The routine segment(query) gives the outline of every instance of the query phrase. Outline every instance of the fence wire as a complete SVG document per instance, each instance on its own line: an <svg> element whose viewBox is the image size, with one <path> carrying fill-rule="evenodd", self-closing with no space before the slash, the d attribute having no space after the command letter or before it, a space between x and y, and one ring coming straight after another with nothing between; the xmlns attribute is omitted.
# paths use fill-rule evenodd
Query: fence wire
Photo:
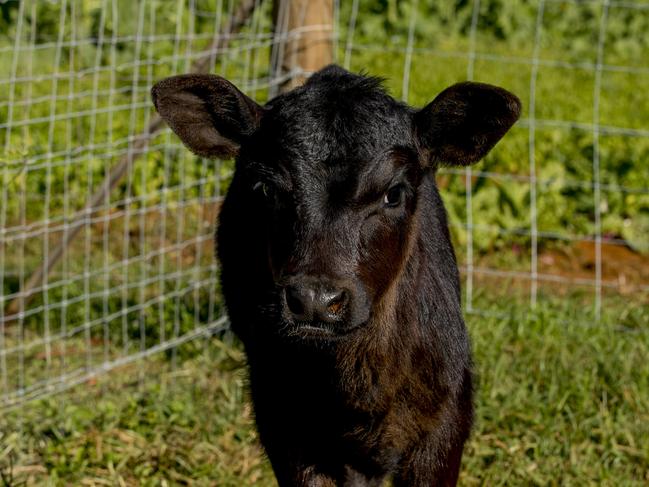
<svg viewBox="0 0 649 487"><path fill-rule="evenodd" d="M114 369L164 352L176 362L178 346L226 328L212 241L215 217L233 170L232 161L211 161L191 155L168 130L157 126L148 90L156 80L204 65L206 71L224 75L261 103L289 78L303 74L298 67L291 73L275 74L269 64L287 38L304 32L274 33L270 2L254 1L236 29L232 24L246 2L231 0L63 0L47 2L24 0L1 3L6 37L0 44L0 140L5 145L0 167L0 409L8 409L79 384ZM368 1L334 2L334 59L349 69L385 76L393 95L421 107L448 84L465 79L498 83L521 95L526 109L521 121L483 164L470 169L442 169L438 182L447 201L464 281L466 311L488 314L503 297L521 293L534 310L542 297L581 293L585 305L568 324L627 326L636 308L647 307L649 292L648 241L649 180L631 169L628 178L613 177L615 167L634 157L649 159L649 115L637 98L615 92L622 87L644 87L649 71L648 59L609 55L609 24L627 13L649 19L649 5L641 2L553 0L514 2L529 13L525 25L510 27L514 41L497 41L489 33L490 2L474 0L456 16L465 16L461 40L451 45L444 41L446 23L439 23L439 35L432 38L423 13L433 8L426 2L404 2L397 8L395 27L378 28L365 24L362 15ZM594 42L562 51L552 19L586 7L598 27L583 37ZM455 11L457 2L440 2L439 15ZM572 162L577 171L561 171L556 161ZM121 163L124 169L118 176L112 170Z"/></svg>

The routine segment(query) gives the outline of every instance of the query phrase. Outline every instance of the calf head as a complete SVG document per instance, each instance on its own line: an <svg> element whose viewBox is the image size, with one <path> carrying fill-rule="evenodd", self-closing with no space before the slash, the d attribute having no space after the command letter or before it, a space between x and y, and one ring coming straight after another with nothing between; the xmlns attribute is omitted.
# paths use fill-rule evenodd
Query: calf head
<svg viewBox="0 0 649 487"><path fill-rule="evenodd" d="M236 171L228 196L245 222L248 237L256 241L261 258L255 279L264 282L282 328L300 336L341 337L366 324L394 284L413 249L417 226L429 223L418 221L416 210L433 196L421 183L441 165L469 165L483 158L519 117L520 103L516 97L503 89L479 83L459 83L445 90L424 108L416 110L389 97L377 78L352 74L336 66L330 66L313 75L305 85L275 98L261 107L225 79L212 75L182 75L163 80L152 89L153 99L159 114L194 153L208 157L237 156Z"/></svg>

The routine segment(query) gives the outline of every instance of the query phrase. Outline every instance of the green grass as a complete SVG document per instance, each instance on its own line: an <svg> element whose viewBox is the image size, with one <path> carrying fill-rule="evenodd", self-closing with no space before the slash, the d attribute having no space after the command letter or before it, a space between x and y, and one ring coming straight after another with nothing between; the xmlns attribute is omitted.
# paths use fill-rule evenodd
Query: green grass
<svg viewBox="0 0 649 487"><path fill-rule="evenodd" d="M561 324L569 315L542 301L536 313L526 313L527 303L510 303L498 310L505 315L499 319L469 315L468 322L473 340L477 377L477 423L465 453L462 474L462 485L646 485L649 479L649 369L645 365L649 350L649 335L646 328L630 332L603 326L576 326ZM258 443L246 397L244 359L239 345L225 337L190 345L204 350L172 371L165 360L154 360L119 371L67 394L36 403L0 418L0 460L6 480L11 478L10 460L13 464L13 484L42 485L217 485L221 486L274 485L273 475ZM564 309L570 309L570 301L563 301Z"/></svg>

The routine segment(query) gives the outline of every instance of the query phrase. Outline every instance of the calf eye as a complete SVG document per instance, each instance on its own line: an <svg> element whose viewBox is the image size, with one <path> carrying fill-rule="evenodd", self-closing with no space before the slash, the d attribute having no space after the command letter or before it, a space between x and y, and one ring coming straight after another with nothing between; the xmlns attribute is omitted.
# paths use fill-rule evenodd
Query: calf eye
<svg viewBox="0 0 649 487"><path fill-rule="evenodd" d="M400 205L402 201L403 197L403 186L399 184L392 187L385 193L383 200L384 205L387 207L396 207Z"/></svg>
<svg viewBox="0 0 649 487"><path fill-rule="evenodd" d="M259 194L263 195L263 197L268 198L272 195L272 190L269 184L261 181L257 181L252 187L253 191Z"/></svg>

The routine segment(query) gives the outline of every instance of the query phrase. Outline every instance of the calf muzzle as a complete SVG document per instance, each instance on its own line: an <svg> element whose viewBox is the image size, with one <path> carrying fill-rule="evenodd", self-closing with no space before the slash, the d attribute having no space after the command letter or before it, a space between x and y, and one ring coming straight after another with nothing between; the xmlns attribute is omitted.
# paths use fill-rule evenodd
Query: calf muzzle
<svg viewBox="0 0 649 487"><path fill-rule="evenodd" d="M353 297L352 292L342 284L333 280L317 276L301 275L295 275L286 279L283 288L283 305L285 317L297 325L319 326L344 325L349 319Z"/></svg>

